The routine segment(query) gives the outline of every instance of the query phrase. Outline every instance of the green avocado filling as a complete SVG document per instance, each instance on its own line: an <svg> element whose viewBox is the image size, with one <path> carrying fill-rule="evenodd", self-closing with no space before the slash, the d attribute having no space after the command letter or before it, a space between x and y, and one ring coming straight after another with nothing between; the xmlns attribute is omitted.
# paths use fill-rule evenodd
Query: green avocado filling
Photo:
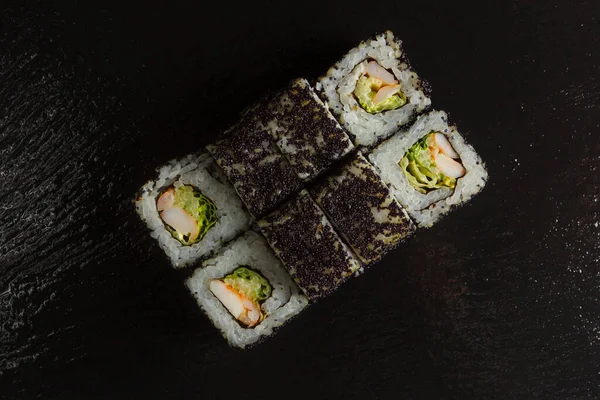
<svg viewBox="0 0 600 400"><path fill-rule="evenodd" d="M382 81L376 78L363 75L358 80L354 93L360 104L364 110L372 114L378 113L383 111L392 110L399 108L406 104L406 98L402 92L399 92L376 104L372 102L379 89L383 86Z"/></svg>
<svg viewBox="0 0 600 400"><path fill-rule="evenodd" d="M434 161L433 155L430 149L436 147L433 138L434 132L432 132L422 138L409 148L399 163L405 175L410 183L415 189L424 194L436 189L443 188L453 189L456 184L456 179L444 175L437 167Z"/></svg>
<svg viewBox="0 0 600 400"><path fill-rule="evenodd" d="M224 277L222 281L239 293L243 294L249 300L255 303L258 303L267 299L272 294L272 288L268 280L258 273L247 267L239 267L230 274Z"/></svg>
<svg viewBox="0 0 600 400"><path fill-rule="evenodd" d="M184 234L165 224L169 232L179 241L184 245L191 245L200 241L206 234L217 222L217 210L215 204L208 197L204 195L198 190L192 186L188 185L185 185L174 188L174 201L173 206L182 208L191 215L193 219L198 223L199 233L196 238L189 237L188 234Z"/></svg>

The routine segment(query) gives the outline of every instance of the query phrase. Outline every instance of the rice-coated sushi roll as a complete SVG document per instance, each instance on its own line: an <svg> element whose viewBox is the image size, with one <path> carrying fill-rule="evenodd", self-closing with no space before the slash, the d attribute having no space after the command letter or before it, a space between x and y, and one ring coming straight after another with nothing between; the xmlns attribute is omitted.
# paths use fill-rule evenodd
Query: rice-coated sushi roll
<svg viewBox="0 0 600 400"><path fill-rule="evenodd" d="M386 253L408 237L415 231L415 226L404 209L398 203L387 186L381 179L375 169L362 154L358 153L349 158L343 165L335 170L322 181L311 188L310 192L314 199L343 238L366 265L376 262Z"/></svg>
<svg viewBox="0 0 600 400"><path fill-rule="evenodd" d="M273 142L270 134L267 130L261 129L249 118L245 118L226 133L223 138L207 147L234 187L236 191L250 212L257 217L267 213L271 211L292 194L300 190L302 183L287 160L281 153Z"/></svg>
<svg viewBox="0 0 600 400"><path fill-rule="evenodd" d="M257 222L261 230L289 273L304 292L312 300L316 300L332 292L350 276L361 269L361 263L339 237L323 212L313 200L305 189L297 196L274 212Z"/></svg>
<svg viewBox="0 0 600 400"><path fill-rule="evenodd" d="M308 304L308 300L289 276L262 236L257 233L249 231L219 251L215 257L205 261L185 283L199 305L231 345L242 348L254 344L273 333L275 328L279 327L296 315Z"/></svg>
<svg viewBox="0 0 600 400"><path fill-rule="evenodd" d="M279 149L286 157L296 172L297 176L306 181L311 180L328 168L345 155L352 151L354 147L348 135L329 111L327 107L318 97L306 79L298 78L287 89L274 96L266 104L264 108L255 111L260 114L261 121L271 133Z"/></svg>
<svg viewBox="0 0 600 400"><path fill-rule="evenodd" d="M187 156L178 160L173 160L158 169L158 178L143 185L136 201L136 210L151 231L151 236L155 238L175 268L179 268L206 256L248 228L251 222L251 217L243 208L242 203L222 172L208 153L201 153Z"/></svg>
<svg viewBox="0 0 600 400"><path fill-rule="evenodd" d="M420 116L407 132L400 132L379 146L369 156L370 161L377 167L383 180L391 185L392 192L398 200L403 205L419 227L430 227L441 217L449 212L452 207L467 202L484 187L488 177L484 164L471 145L467 144L455 127L448 124L447 114L443 111L433 111L428 114Z"/></svg>
<svg viewBox="0 0 600 400"><path fill-rule="evenodd" d="M393 32L387 31L363 42L351 50L322 77L318 81L316 87L328 104L333 113L350 133L356 146L373 146L394 133L403 125L409 123L414 115L426 109L431 103L423 84L415 72L411 70L402 49L402 42L394 37Z"/></svg>

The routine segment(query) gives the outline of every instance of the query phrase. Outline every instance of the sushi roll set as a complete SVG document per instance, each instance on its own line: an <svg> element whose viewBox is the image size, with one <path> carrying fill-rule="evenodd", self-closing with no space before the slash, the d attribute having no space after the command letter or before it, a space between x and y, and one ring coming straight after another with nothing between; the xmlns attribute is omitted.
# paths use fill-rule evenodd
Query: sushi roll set
<svg viewBox="0 0 600 400"><path fill-rule="evenodd" d="M428 87L410 67L400 41L387 31L359 44L313 84L304 78L296 79L279 92L267 95L243 111L238 122L202 151L168 163L158 169L158 176L142 187L136 199L136 209L174 268L184 268L186 287L202 310L232 346L243 348L260 343L308 306L331 294L346 281L360 275L420 229L429 227L482 190L487 180L487 172L480 157L450 122L445 111L432 111Z"/></svg>

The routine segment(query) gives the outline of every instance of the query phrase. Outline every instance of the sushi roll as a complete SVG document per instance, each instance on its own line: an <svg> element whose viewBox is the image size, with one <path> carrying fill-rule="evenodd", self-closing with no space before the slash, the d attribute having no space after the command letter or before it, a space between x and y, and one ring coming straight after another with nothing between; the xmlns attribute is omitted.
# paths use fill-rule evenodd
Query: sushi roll
<svg viewBox="0 0 600 400"><path fill-rule="evenodd" d="M344 244L323 212L313 200L305 189L297 196L274 212L258 222L259 227L291 276L309 298L313 301L325 296L333 291L350 276L361 269L360 261L354 256L349 248Z"/></svg>
<svg viewBox="0 0 600 400"><path fill-rule="evenodd" d="M465 203L483 189L488 177L484 164L473 148L465 142L454 126L449 126L447 114L443 111L433 111L428 114L420 116L407 132L400 132L382 144L369 155L369 159L379 170L383 180L389 184L395 197L403 205L419 227L430 227L453 207Z"/></svg>
<svg viewBox="0 0 600 400"><path fill-rule="evenodd" d="M264 239L257 233L249 231L222 249L215 257L205 261L186 281L186 285L198 304L232 346L243 348L256 343L273 333L276 328L281 326L298 313L308 304L308 300L287 273Z"/></svg>
<svg viewBox="0 0 600 400"><path fill-rule="evenodd" d="M411 70L402 49L402 42L394 37L393 32L387 31L363 42L351 50L322 77L318 81L316 87L333 113L350 133L356 146L372 147L395 132L402 126L410 122L413 116L430 106L431 101L426 93L425 86L415 72Z"/></svg>
<svg viewBox="0 0 600 400"><path fill-rule="evenodd" d="M248 228L251 222L251 218L225 177L208 153L190 155L180 160L173 160L158 170L158 178L149 182L142 187L136 202L136 210L175 268L180 268L210 254L210 253Z"/></svg>
<svg viewBox="0 0 600 400"><path fill-rule="evenodd" d="M260 122L269 130L279 149L286 157L300 179L310 181L354 149L353 145L347 134L316 94L306 79L298 78L287 89L274 96L258 111Z"/></svg>
<svg viewBox="0 0 600 400"><path fill-rule="evenodd" d="M377 172L360 152L349 158L345 163L335 170L322 181L312 187L309 192L345 241L360 258L365 265L374 263L390 250L411 235L415 230L415 226L403 208L398 203L386 185L380 178Z"/></svg>
<svg viewBox="0 0 600 400"><path fill-rule="evenodd" d="M270 133L256 124L251 118L247 117L226 132L223 138L207 147L208 151L212 154L218 164L222 168L238 194L252 215L258 217L271 211L275 208L292 194L300 190L303 182L297 175L287 160L281 153L273 142Z"/></svg>

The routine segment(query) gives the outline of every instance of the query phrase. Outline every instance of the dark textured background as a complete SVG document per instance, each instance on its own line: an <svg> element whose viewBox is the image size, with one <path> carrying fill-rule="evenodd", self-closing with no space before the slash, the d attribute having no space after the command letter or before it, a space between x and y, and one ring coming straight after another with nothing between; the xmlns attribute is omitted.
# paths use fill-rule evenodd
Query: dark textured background
<svg viewBox="0 0 600 400"><path fill-rule="evenodd" d="M507 0L476 6L461 1L374 3L362 2L245 4L175 0L167 2L10 1L2 3L0 52L0 399L232 398L236 396L328 398L391 399L591 399L600 397L600 22L599 1L557 2ZM308 309L268 341L246 352L230 348L183 290L181 280L138 219L130 200L159 164L201 148L234 120L236 113L258 97L300 75L314 79L361 39L388 28L402 38L415 70L432 84L433 107L446 110L486 161L491 179L482 194L429 230L423 231L360 278L345 284L340 291Z"/></svg>

